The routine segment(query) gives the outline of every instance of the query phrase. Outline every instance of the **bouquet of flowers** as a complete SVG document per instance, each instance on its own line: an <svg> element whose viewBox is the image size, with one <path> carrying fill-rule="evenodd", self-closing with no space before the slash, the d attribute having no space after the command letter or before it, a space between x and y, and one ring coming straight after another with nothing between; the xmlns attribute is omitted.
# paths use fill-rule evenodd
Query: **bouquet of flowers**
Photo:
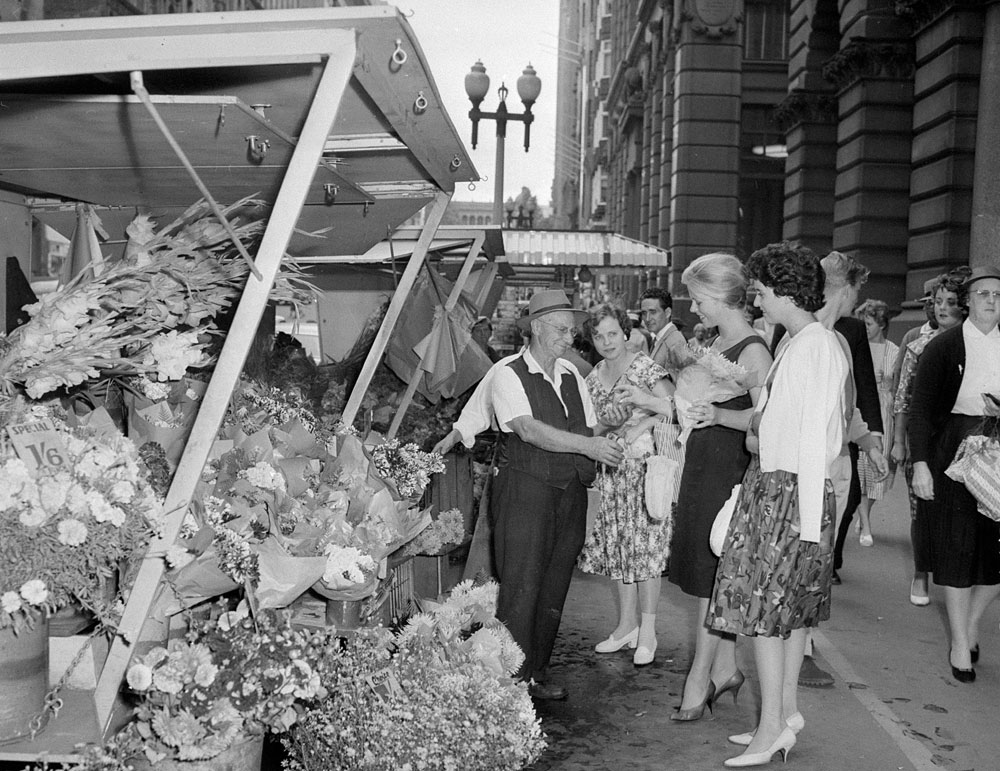
<svg viewBox="0 0 1000 771"><path fill-rule="evenodd" d="M242 737L286 732L297 722L304 702L326 698L316 667L330 643L329 632L303 631L292 627L288 615L277 611L261 612L251 619L245 601L235 609L223 612L210 622L194 622L186 640L172 641L167 648L157 647L138 659L127 671L126 682L138 702L135 718L118 738L119 752L140 752L154 764L164 759L201 760L214 758Z"/></svg>
<svg viewBox="0 0 1000 771"><path fill-rule="evenodd" d="M137 237L143 242L127 251L124 260L106 266L95 278L87 269L63 287L25 308L31 320L14 330L0 345L0 389L9 393L22 385L30 398L39 398L61 387L72 387L103 376L149 374L156 380L177 380L189 366L207 364L210 334L219 333L212 320L238 297L250 271L207 203L201 200L157 233L146 223ZM248 198L223 209L240 241L250 242L260 236L265 222L261 203ZM307 297L300 274L293 268L287 268L276 283L271 296L293 304Z"/></svg>
<svg viewBox="0 0 1000 771"><path fill-rule="evenodd" d="M744 367L727 359L721 354L711 349L689 344L685 349L671 355L671 368L678 371L674 400L681 429L677 442L684 444L693 427L686 413L695 401L715 403L727 400L745 393L757 384L756 374L747 371Z"/></svg>
<svg viewBox="0 0 1000 771"><path fill-rule="evenodd" d="M377 591L382 560L417 535L430 521L429 513L393 496L389 485L376 474L359 440L350 434L340 437L338 456L330 456L327 447L295 422L245 435L234 425L226 433L230 438L219 442L225 452L209 465L191 511L191 525L184 539L165 556L175 570L169 575L183 607L243 586L260 608L285 607L311 587L329 599L356 600L370 596Z"/></svg>
<svg viewBox="0 0 1000 771"><path fill-rule="evenodd" d="M349 771L356 769L461 769L495 771L520 769L537 759L545 745L539 722L524 684L510 678L523 661L523 653L500 622L495 619L496 583L477 586L467 581L455 587L449 600L417 615L395 636L383 629L361 630L340 649L330 650L320 666L320 677L331 696L310 706L284 742L290 756L286 766L293 771L315 771L332 767Z"/></svg>
<svg viewBox="0 0 1000 771"><path fill-rule="evenodd" d="M208 383L183 374L186 367L175 380L153 380L143 375L123 380L124 401L127 407L128 436L141 448L148 443L154 443L160 446L169 466L174 468L179 460L194 422Z"/></svg>
<svg viewBox="0 0 1000 771"><path fill-rule="evenodd" d="M36 466L15 454L12 444L0 444L0 627L13 626L15 630L41 615L75 602L110 624L114 597L112 577L124 561L143 554L156 528L161 503L148 484L135 447L107 421L91 420L88 425L73 428L38 406L10 421L8 431L23 428L47 438L33 447L48 461Z"/></svg>
<svg viewBox="0 0 1000 771"><path fill-rule="evenodd" d="M382 478L392 483L402 498L416 499L421 496L433 473L445 472L444 462L440 454L421 451L415 443L401 444L398 440L392 439L373 447L371 451L372 463Z"/></svg>
<svg viewBox="0 0 1000 771"><path fill-rule="evenodd" d="M435 556L443 553L448 546L454 547L462 543L466 534L463 515L460 509L452 508L439 514L437 518L432 518L431 523L413 540L404 547L405 554Z"/></svg>

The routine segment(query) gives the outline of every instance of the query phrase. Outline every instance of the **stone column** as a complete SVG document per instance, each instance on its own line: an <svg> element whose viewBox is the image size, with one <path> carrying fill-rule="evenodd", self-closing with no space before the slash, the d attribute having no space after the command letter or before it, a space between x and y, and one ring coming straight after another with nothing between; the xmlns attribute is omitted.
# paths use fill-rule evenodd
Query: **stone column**
<svg viewBox="0 0 1000 771"><path fill-rule="evenodd" d="M1000 3L994 2L986 8L982 50L979 106L976 131L974 184L972 203L970 265L1000 264L1000 147L997 142L997 133L1000 128L1000 12Z"/></svg>
<svg viewBox="0 0 1000 771"><path fill-rule="evenodd" d="M693 259L707 252L721 250L734 251L737 244L742 45L738 33L741 4L739 0L678 0L675 5L674 32L677 41L675 57L670 249L673 255L671 290L681 292L680 274Z"/></svg>
<svg viewBox="0 0 1000 771"><path fill-rule="evenodd" d="M907 40L876 40L856 38L846 45L825 69L826 74L840 89L838 93L839 110L836 195L833 248L853 256L870 268L871 274L865 294L896 305L905 300L904 279L907 269L907 244L910 213L910 167L912 144L914 56L911 42Z"/></svg>

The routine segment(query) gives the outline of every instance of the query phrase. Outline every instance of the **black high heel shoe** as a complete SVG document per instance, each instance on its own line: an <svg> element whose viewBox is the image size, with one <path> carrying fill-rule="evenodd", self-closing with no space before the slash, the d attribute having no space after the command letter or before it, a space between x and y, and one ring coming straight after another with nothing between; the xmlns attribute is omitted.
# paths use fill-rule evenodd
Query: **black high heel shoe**
<svg viewBox="0 0 1000 771"><path fill-rule="evenodd" d="M971 660L972 663L975 664L979 661L980 650L978 642L975 647L970 650Z"/></svg>
<svg viewBox="0 0 1000 771"><path fill-rule="evenodd" d="M721 696L728 691L732 691L734 705L736 705L739 691L742 687L746 679L744 673L737 668L733 675L722 684L716 688L713 700L716 703Z"/></svg>
<svg viewBox="0 0 1000 771"><path fill-rule="evenodd" d="M974 669L961 669L955 666L951 662L951 653L949 650L949 664L951 668L952 676L958 681L962 683L970 683L974 682L976 678L976 674Z"/></svg>
<svg viewBox="0 0 1000 771"><path fill-rule="evenodd" d="M703 701L698 705L692 708L685 710L678 707L674 713L670 716L670 720L677 722L692 722L702 718L706 707L710 713L714 715L713 710L713 702L716 697L715 685L710 681L706 695Z"/></svg>

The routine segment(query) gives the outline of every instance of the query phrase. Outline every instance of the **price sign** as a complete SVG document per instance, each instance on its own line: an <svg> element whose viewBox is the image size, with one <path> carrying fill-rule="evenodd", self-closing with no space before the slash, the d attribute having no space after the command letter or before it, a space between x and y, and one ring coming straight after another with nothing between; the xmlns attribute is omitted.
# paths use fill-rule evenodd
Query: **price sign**
<svg viewBox="0 0 1000 771"><path fill-rule="evenodd" d="M16 453L34 475L40 468L59 468L67 463L66 451L61 439L51 420L44 419L18 425L8 426L7 431Z"/></svg>

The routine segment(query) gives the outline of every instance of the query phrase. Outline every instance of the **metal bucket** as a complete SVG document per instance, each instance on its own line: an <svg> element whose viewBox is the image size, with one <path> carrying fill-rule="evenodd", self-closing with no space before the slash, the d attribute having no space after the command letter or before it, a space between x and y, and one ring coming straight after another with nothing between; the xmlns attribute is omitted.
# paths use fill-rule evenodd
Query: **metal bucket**
<svg viewBox="0 0 1000 771"><path fill-rule="evenodd" d="M48 647L48 619L39 619L31 629L25 627L16 635L11 626L0 629L0 718L0 741L18 736L30 734L29 721L42 712L48 687L49 652Z"/></svg>

